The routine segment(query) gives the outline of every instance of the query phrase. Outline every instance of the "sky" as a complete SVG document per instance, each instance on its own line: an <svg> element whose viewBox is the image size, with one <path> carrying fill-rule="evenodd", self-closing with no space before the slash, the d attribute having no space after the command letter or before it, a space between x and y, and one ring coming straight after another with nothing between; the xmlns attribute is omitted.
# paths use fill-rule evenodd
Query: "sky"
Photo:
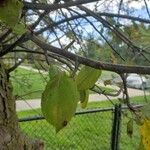
<svg viewBox="0 0 150 150"><path fill-rule="evenodd" d="M147 18L147 20L149 16L148 15L145 8L142 8L145 6L144 1L145 0L138 0L140 1L135 0L131 0L129 1L131 2L127 4L129 5L125 5L125 8L127 8L127 7L131 9L134 9L135 11L131 13L131 15L139 17ZM118 13L118 7L120 0L103 0L99 0L99 6L98 10L100 10L100 12L105 12ZM65 37L64 36L61 40L61 43L66 45L66 43L69 44L70 40ZM95 3L88 3L90 4L86 4L87 8L91 9L92 11L94 8L94 4L97 4ZM89 30L87 31L92 33L93 28L88 25L87 24L86 29ZM147 4L149 8L149 12L150 10L150 0L146 0ZM54 19L56 17L56 13L51 13L51 18L53 15ZM125 19L123 23L126 23L127 24L131 22ZM126 14L126 12L124 11L119 12L122 14ZM130 0L128 0L123 0L124 4ZM58 43L54 43L54 45L58 45ZM50 0L50 2L51 4L53 0ZM106 7L108 8L106 11ZM67 13L67 11L64 12ZM51 36L54 37L54 35ZM26 0L28 1L30 0ZM111 1L111 3L109 2ZM93 20L94 22L94 19Z"/></svg>

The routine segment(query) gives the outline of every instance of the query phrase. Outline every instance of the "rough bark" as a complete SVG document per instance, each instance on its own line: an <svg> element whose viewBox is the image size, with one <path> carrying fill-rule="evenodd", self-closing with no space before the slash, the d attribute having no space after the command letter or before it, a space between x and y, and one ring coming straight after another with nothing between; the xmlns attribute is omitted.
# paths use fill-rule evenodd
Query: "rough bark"
<svg viewBox="0 0 150 150"><path fill-rule="evenodd" d="M10 82L9 81L9 76L6 69L5 69L4 65L0 59L0 150L42 150L43 148L44 147L42 142L37 140L33 140L24 135L21 131L18 124L18 121L16 113L15 104L15 99L13 98L12 91L12 87Z"/></svg>

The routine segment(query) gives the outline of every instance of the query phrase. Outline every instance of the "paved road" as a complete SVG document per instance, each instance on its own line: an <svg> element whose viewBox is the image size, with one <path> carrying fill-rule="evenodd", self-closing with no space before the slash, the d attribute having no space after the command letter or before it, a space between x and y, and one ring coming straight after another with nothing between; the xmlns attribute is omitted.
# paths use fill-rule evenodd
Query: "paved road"
<svg viewBox="0 0 150 150"><path fill-rule="evenodd" d="M35 99L31 100L25 100L27 101L23 100L20 100L16 101L16 107L17 111L28 110L33 109L40 108L40 106L41 100L39 99ZM90 94L89 101L90 102L99 101L103 101L108 99L103 95L94 94ZM136 96L140 96L144 95L144 92L141 90L134 89L128 88L129 96L132 97ZM111 97L109 96L110 99L116 99L116 97ZM121 93L118 97L119 98L123 97L122 96ZM145 93L148 95L149 93L150 95L150 92Z"/></svg>

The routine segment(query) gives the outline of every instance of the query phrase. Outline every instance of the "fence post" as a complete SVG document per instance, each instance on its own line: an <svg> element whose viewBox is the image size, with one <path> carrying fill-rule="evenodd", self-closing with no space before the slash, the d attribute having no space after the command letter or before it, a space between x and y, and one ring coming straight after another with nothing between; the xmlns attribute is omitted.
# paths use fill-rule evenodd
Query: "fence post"
<svg viewBox="0 0 150 150"><path fill-rule="evenodd" d="M117 105L119 104L116 104L115 107L113 118L112 134L111 137L111 150L119 150L119 144L120 130L121 116L121 104Z"/></svg>

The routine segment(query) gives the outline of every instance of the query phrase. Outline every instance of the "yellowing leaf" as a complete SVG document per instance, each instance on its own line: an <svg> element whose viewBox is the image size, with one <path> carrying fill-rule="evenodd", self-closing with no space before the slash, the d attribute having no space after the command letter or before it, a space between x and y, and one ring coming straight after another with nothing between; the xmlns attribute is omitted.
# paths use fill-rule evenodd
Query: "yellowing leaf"
<svg viewBox="0 0 150 150"><path fill-rule="evenodd" d="M86 66L84 66L80 71L76 77L77 86L79 91L83 91L89 89L93 87L95 83L98 79L101 74L102 71L97 69Z"/></svg>
<svg viewBox="0 0 150 150"><path fill-rule="evenodd" d="M80 99L81 107L84 108L86 107L88 102L89 96L89 90L85 90L83 91L79 91L80 95Z"/></svg>
<svg viewBox="0 0 150 150"><path fill-rule="evenodd" d="M56 128L56 132L57 132L61 129L66 126L69 121L70 121L76 110L77 105L79 98L79 97L76 84L74 80L71 78L67 76L65 72L60 71L58 74L55 74L55 77L49 81L42 95L42 99L41 104L42 112L46 120L50 123Z"/></svg>
<svg viewBox="0 0 150 150"><path fill-rule="evenodd" d="M145 150L150 150L150 120L144 120L143 126L142 124L140 127L140 131L142 138L142 142L144 146Z"/></svg>

